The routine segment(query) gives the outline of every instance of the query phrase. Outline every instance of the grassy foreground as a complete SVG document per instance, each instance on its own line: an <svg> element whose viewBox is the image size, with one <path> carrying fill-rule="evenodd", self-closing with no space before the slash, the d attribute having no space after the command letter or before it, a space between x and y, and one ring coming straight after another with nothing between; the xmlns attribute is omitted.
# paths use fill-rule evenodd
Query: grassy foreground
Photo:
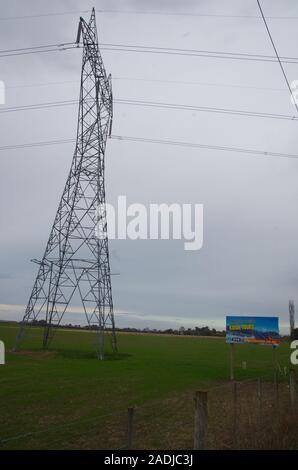
<svg viewBox="0 0 298 470"><path fill-rule="evenodd" d="M93 340L93 333L82 331L58 330L49 352L40 351L42 329L31 328L24 344L26 349L18 353L10 353L17 331L17 327L0 323L0 340L4 341L6 348L6 364L0 367L0 445L4 448L57 448L88 447L94 435L94 425L103 426L109 415L114 415L119 428L123 425L127 406L138 405L152 406L160 401L178 397L202 387L211 387L219 383L227 381L229 377L229 349L224 339L192 337L179 337L127 334L118 334L119 356L115 359L110 358L102 363L94 357ZM272 381L272 348L248 345L236 347L236 380L242 380L257 377ZM284 343L279 347L277 357L280 368L289 367L290 347ZM246 371L241 368L242 361L246 361ZM81 440L78 445L78 433Z"/></svg>

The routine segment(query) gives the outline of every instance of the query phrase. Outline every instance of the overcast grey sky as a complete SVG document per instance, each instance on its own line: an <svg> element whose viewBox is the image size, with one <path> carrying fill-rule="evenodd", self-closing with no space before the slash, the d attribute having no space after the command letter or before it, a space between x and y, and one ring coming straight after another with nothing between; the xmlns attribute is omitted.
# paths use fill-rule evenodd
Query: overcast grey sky
<svg viewBox="0 0 298 470"><path fill-rule="evenodd" d="M205 325L223 327L226 314L279 315L282 323L287 324L287 306L289 298L298 299L298 222L297 218L298 160L255 156L215 151L139 143L109 141L106 154L106 181L108 202L115 202L118 195L126 195L129 203L203 203L205 214L204 247L196 252L183 251L183 241L112 241L110 245L112 270L122 275L113 277L113 292L117 325L159 327ZM54 1L50 2L0 0L0 50L73 41L76 37L79 13L26 19L2 19L17 16L96 9L122 10L122 13L97 13L100 42L177 48L211 50L272 55L273 51L263 24L259 18L196 17L194 13L250 16L259 15L256 0L171 1L159 0ZM107 71L113 73L114 98L137 99L295 115L285 83L277 63L271 63L182 56L101 51ZM28 260L42 256L71 162L74 144L0 152L0 219L1 223L0 318L18 319L23 315L36 273L36 266ZM298 154L297 122L183 111L133 107L115 104L114 134L239 147ZM7 85L6 106L74 99L78 97L82 50L71 51L0 58L0 79ZM1 145L75 137L77 107L69 107L0 114ZM269 19L269 25L280 55L297 57L298 19ZM261 0L266 16L298 17L298 3L294 0ZM298 78L298 66L285 64L289 82ZM163 13L186 13L190 15L148 14L152 11ZM80 315L72 313L71 322L81 321ZM147 14L123 13L130 10L139 10Z"/></svg>

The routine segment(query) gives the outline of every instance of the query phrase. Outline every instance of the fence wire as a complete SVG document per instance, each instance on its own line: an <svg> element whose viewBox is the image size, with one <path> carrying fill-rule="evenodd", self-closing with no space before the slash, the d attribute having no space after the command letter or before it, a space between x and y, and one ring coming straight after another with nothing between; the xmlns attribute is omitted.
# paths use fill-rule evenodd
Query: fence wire
<svg viewBox="0 0 298 470"><path fill-rule="evenodd" d="M2 449L103 449L107 450L134 449L161 449L166 450L193 449L194 441L194 390L183 393L178 393L164 399L135 406L133 414L132 425L129 429L128 410L124 409L76 419L65 422L52 423L51 426L22 433L12 436L1 436L0 443ZM208 396L208 421L206 441L206 449L298 449L297 414L291 406L288 379L281 375L279 381L267 382L253 379L240 382L228 382L206 389Z"/></svg>

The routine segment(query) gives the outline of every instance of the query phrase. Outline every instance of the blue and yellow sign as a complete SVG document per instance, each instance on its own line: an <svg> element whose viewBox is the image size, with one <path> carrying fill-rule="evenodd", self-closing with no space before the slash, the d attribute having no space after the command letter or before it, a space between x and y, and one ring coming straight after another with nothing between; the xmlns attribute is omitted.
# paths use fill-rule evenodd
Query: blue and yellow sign
<svg viewBox="0 0 298 470"><path fill-rule="evenodd" d="M254 317L226 316L226 343L255 344L278 346L280 341L279 330L279 317Z"/></svg>

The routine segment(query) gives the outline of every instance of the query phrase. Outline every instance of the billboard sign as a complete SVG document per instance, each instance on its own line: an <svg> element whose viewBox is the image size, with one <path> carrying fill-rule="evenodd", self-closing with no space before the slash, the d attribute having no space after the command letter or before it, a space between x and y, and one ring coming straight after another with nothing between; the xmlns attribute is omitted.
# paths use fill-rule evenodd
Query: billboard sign
<svg viewBox="0 0 298 470"><path fill-rule="evenodd" d="M242 316L226 316L226 343L255 344L278 346L280 341L279 330L279 317L262 317Z"/></svg>

